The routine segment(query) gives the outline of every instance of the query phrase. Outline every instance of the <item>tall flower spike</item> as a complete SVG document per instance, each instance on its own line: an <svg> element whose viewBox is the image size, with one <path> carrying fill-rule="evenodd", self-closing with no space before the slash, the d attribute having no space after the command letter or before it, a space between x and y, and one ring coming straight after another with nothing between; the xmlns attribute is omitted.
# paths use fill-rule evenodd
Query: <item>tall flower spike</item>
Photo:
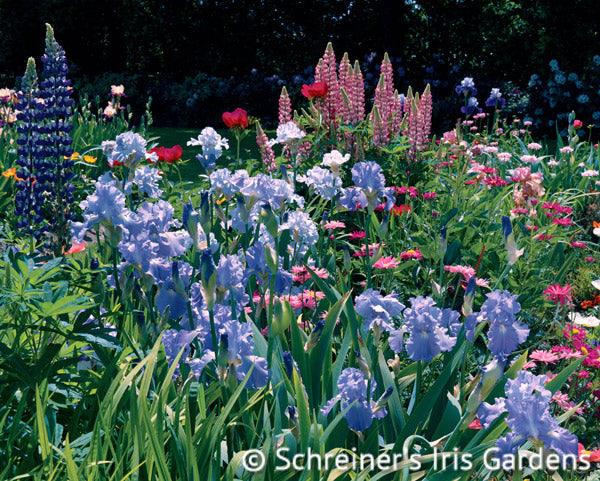
<svg viewBox="0 0 600 481"><path fill-rule="evenodd" d="M267 136L262 128L258 122L257 125L257 130L256 143L259 148L261 155L262 160L268 172L273 172L276 168L275 155L273 150L270 144Z"/></svg>
<svg viewBox="0 0 600 481"><path fill-rule="evenodd" d="M394 88L393 69L389 56L386 51L380 68L381 74L384 77L383 90L382 106L380 107L383 118L391 122L391 117L394 113L393 108Z"/></svg>
<svg viewBox="0 0 600 481"><path fill-rule="evenodd" d="M19 99L17 138L18 153L17 162L18 169L16 178L21 179L16 183L15 206L15 212L17 219L17 227L27 231L29 235L38 238L43 234L43 214L44 192L36 182L36 171L43 161L43 141L41 137L40 121L43 117L43 106L39 100L38 80L34 58L29 58L26 70L21 83L21 89L18 95Z"/></svg>
<svg viewBox="0 0 600 481"><path fill-rule="evenodd" d="M428 140L431 132L432 102L431 87L428 83L419 102L420 118L420 128L422 136L422 145L423 149Z"/></svg>
<svg viewBox="0 0 600 481"><path fill-rule="evenodd" d="M44 154L45 160L45 169L38 173L36 180L49 194L47 198L47 212L52 221L52 231L56 238L58 247L63 243L67 242L71 212L70 207L73 202L72 167L74 163L71 159L72 150L71 148L72 112L73 101L71 97L71 84L67 77L68 69L66 61L65 52L55 39L52 27L47 24L45 53L42 58L43 67L40 85L40 95L45 105L45 118L44 122L45 142Z"/></svg>
<svg viewBox="0 0 600 481"><path fill-rule="evenodd" d="M365 88L363 75L358 61L356 61L354 65L353 74L352 103L354 110L354 118L355 122L361 122L365 117Z"/></svg>
<svg viewBox="0 0 600 481"><path fill-rule="evenodd" d="M339 82L343 101L341 107L342 108L340 114L344 123L348 124L354 122L354 116L353 114L354 108L352 104L353 76L353 72L347 52L344 54L339 66Z"/></svg>
<svg viewBox="0 0 600 481"><path fill-rule="evenodd" d="M325 121L335 124L337 116L341 113L343 101L341 95L337 72L337 65L334 50L331 42L329 41L322 59L323 61L323 81L327 84L328 90L326 97Z"/></svg>
<svg viewBox="0 0 600 481"><path fill-rule="evenodd" d="M291 101L289 95L285 86L282 89L279 99L278 120L279 125L292 121L292 108Z"/></svg>

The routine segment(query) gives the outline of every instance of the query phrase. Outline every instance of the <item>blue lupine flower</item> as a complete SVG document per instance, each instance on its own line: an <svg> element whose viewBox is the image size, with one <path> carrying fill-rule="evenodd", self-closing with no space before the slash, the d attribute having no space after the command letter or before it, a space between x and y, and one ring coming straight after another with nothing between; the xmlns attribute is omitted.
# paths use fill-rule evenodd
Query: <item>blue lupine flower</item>
<svg viewBox="0 0 600 481"><path fill-rule="evenodd" d="M497 441L497 446L500 450L499 456L515 452L526 440L536 440L541 442L548 448L553 450L562 455L578 455L578 441L576 436L560 426L558 422L550 413L550 401L553 394L545 387L546 377L542 375L537 376L527 371L520 371L515 379L509 379L506 384L506 398L496 399L494 406L484 403L480 409L479 414L486 426L503 412L507 413L506 422L512 431Z"/></svg>
<svg viewBox="0 0 600 481"><path fill-rule="evenodd" d="M318 232L316 224L306 212L299 210L288 212L287 220L279 228L280 231L289 230L292 240L288 248L293 253L302 256L306 253L308 249L316 243L318 239Z"/></svg>
<svg viewBox="0 0 600 481"><path fill-rule="evenodd" d="M502 97L502 94L498 88L492 88L489 96L486 102L486 106L489 107L499 108L500 109L504 107L507 101Z"/></svg>
<svg viewBox="0 0 600 481"><path fill-rule="evenodd" d="M73 111L73 100L71 96L71 81L67 78L68 68L64 50L55 39L52 27L46 24L46 46L42 61L43 66L39 94L44 103L43 128L45 142L42 150L45 157L45 168L36 171L36 188L45 191L49 194L46 200L48 220L48 227L64 242L62 238L68 231L68 225L72 216L71 207L73 200L74 187L71 182L74 175L72 169L74 162L71 158L72 150L71 146L72 140L71 136Z"/></svg>
<svg viewBox="0 0 600 481"><path fill-rule="evenodd" d="M450 309L441 309L436 306L432 298L419 296L411 299L411 307L406 309L403 314L405 320L403 328L409 335L406 345L406 351L411 359L429 361L440 353L451 350L456 342L456 337L460 328L460 323L458 322L459 314ZM399 343L397 334L392 347L398 352Z"/></svg>
<svg viewBox="0 0 600 481"><path fill-rule="evenodd" d="M316 166L307 171L305 176L298 177L298 181L302 182L314 189L317 194L327 200L331 200L340 192L342 185L342 181L340 177L333 174L330 170L324 169L318 166Z"/></svg>
<svg viewBox="0 0 600 481"><path fill-rule="evenodd" d="M456 93L459 95L468 95L472 96L476 95L477 91L474 81L472 77L465 77L455 88Z"/></svg>
<svg viewBox="0 0 600 481"><path fill-rule="evenodd" d="M516 315L520 310L520 305L517 300L517 296L511 294L507 291L494 291L487 294L487 299L483 304L479 313L475 313L467 317L465 324L467 329L467 338L472 341L476 325L481 322L489 321L490 325L487 336L489 340L488 347L493 354L501 360L505 360L519 345L525 341L529 333L529 329L518 321L517 322Z"/></svg>
<svg viewBox="0 0 600 481"><path fill-rule="evenodd" d="M346 368L340 374L337 384L338 393L335 397L328 401L321 411L324 415L328 414L337 402L340 402L340 406L341 410L349 409L344 416L350 428L355 431L362 432L368 429L375 418L383 418L387 414L386 410L382 407L383 403L379 403L372 400L372 397L376 388L376 383L373 379L367 380L361 370L354 368Z"/></svg>
<svg viewBox="0 0 600 481"><path fill-rule="evenodd" d="M38 101L39 94L37 74L35 68L35 61L31 57L27 64L27 68L21 83L21 90L18 95L19 103L17 130L17 176L23 180L15 184L15 212L17 220L17 227L26 231L36 238L40 238L45 231L44 212L44 185L33 181L40 170L45 168L46 164L44 153L43 127L41 122L44 117L43 104Z"/></svg>
<svg viewBox="0 0 600 481"><path fill-rule="evenodd" d="M406 307L398 301L394 294L383 296L378 292L372 289L367 289L355 299L355 310L362 317L365 322L365 326L367 330L377 327L384 330L389 331L393 329L391 322L393 318L399 316Z"/></svg>

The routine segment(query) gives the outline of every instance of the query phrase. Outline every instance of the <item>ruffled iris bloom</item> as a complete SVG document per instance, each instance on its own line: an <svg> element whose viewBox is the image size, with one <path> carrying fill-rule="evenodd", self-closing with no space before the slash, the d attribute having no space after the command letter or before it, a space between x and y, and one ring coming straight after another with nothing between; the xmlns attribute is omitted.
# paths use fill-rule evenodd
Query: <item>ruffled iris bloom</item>
<svg viewBox="0 0 600 481"><path fill-rule="evenodd" d="M315 245L318 240L318 232L316 224L306 212L298 210L289 213L286 221L280 226L279 231L289 230L292 240L289 250L297 255L301 256L305 254L311 246Z"/></svg>
<svg viewBox="0 0 600 481"><path fill-rule="evenodd" d="M529 333L529 329L523 324L516 319L516 314L520 311L521 307L517 300L517 296L511 294L507 291L496 291L487 294L487 299L483 304L479 313L475 313L468 316L466 320L467 336L468 340L473 340L476 325L481 322L489 321L488 340L488 347L494 356L504 361L519 345L525 341Z"/></svg>
<svg viewBox="0 0 600 481"><path fill-rule="evenodd" d="M506 99L502 95L502 94L498 88L492 88L489 96L485 103L487 107L493 107L499 109L503 109L506 104Z"/></svg>
<svg viewBox="0 0 600 481"><path fill-rule="evenodd" d="M370 330L376 327L386 331L391 331L393 328L391 322L394 318L399 316L406 307L397 300L396 296L392 294L383 296L378 292L372 289L367 289L355 299L355 310L364 320L366 329Z"/></svg>
<svg viewBox="0 0 600 481"><path fill-rule="evenodd" d="M455 87L455 91L458 95L473 96L477 94L477 89L476 89L474 81L472 77L466 77Z"/></svg>
<svg viewBox="0 0 600 481"><path fill-rule="evenodd" d="M385 209L390 210L393 206L395 202L395 194L392 188L386 188L385 183L385 178L381 168L376 162L369 161L356 163L352 169L352 179L355 185L343 190L340 200L340 204L349 210L354 211L367 207L373 208L385 199Z"/></svg>
<svg viewBox="0 0 600 481"><path fill-rule="evenodd" d="M482 112L481 111L478 101L476 97L469 97L466 104L461 107L461 112L466 115L471 115Z"/></svg>
<svg viewBox="0 0 600 481"><path fill-rule="evenodd" d="M404 318L403 328L393 332L390 337L390 345L395 352L401 352L404 333L408 333L409 337L406 342L406 351L411 359L417 361L429 361L442 352L450 351L454 347L461 324L459 320L459 313L451 309L443 309L436 307L434 299L420 296L411 299L411 307L406 309L403 314Z"/></svg>
<svg viewBox="0 0 600 481"><path fill-rule="evenodd" d="M546 378L543 374L538 376L526 371L520 371L515 379L509 379L506 384L506 398L496 398L494 405L483 403L479 410L478 414L482 423L486 428L499 416L506 413L506 423L512 431L498 440L499 456L515 453L519 447L528 440L540 442L547 448L553 450L561 455L578 455L578 441L576 436L560 426L557 420L550 414L550 402L553 394L545 387Z"/></svg>
<svg viewBox="0 0 600 481"><path fill-rule="evenodd" d="M316 166L307 171L305 176L298 177L298 181L304 183L310 187L320 196L327 200L333 199L340 191L342 187L342 181L340 177L335 175L330 171L317 166Z"/></svg>
<svg viewBox="0 0 600 481"><path fill-rule="evenodd" d="M108 156L110 165L124 165L132 170L139 163L147 158L147 141L140 134L129 131L118 135L113 143L105 144L105 154Z"/></svg>
<svg viewBox="0 0 600 481"><path fill-rule="evenodd" d="M362 371L355 368L345 368L340 375L337 384L338 394L333 398L322 408L321 412L326 415L332 410L336 403L340 403L341 410L349 409L344 416L351 430L361 432L366 430L371 426L374 419L381 419L388 413L383 407L383 402L376 402L372 400L376 387L375 381L366 379Z"/></svg>
<svg viewBox="0 0 600 481"><path fill-rule="evenodd" d="M197 159L204 168L208 171L214 170L217 160L222 156L223 150L229 148L228 140L224 138L211 127L207 127L202 130L200 134L196 139L192 138L187 143L188 146L200 146L202 149L202 153L197 155Z"/></svg>

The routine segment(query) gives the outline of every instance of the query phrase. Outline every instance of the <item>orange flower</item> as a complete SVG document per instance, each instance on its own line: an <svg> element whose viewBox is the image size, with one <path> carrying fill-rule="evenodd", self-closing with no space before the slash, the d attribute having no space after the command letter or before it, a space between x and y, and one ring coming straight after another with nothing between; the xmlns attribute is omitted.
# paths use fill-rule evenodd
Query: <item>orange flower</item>
<svg viewBox="0 0 600 481"><path fill-rule="evenodd" d="M17 181L20 181L25 180L17 176L17 174L16 167L11 167L3 172L2 175L6 178L14 178L16 182Z"/></svg>

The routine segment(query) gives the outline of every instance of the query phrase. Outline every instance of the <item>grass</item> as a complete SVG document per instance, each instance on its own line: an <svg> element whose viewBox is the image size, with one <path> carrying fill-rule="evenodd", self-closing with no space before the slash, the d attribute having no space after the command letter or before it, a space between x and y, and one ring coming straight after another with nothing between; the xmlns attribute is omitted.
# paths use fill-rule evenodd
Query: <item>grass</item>
<svg viewBox="0 0 600 481"><path fill-rule="evenodd" d="M183 179L190 180L197 179L198 175L204 172L195 156L202 150L198 147L190 147L186 144L191 138L195 138L200 134L201 128L186 128L152 127L149 132L149 137L156 138L155 142L161 145L168 147L179 144L183 149L183 158L184 162L180 164L180 172ZM218 133L224 137L229 139L230 148L228 152L218 163L219 167L224 167L235 168L234 161L236 146L235 138L229 130L225 129L217 129ZM260 154L256 145L254 133L252 131L242 140L241 147L241 155L243 159L252 158L258 158Z"/></svg>

